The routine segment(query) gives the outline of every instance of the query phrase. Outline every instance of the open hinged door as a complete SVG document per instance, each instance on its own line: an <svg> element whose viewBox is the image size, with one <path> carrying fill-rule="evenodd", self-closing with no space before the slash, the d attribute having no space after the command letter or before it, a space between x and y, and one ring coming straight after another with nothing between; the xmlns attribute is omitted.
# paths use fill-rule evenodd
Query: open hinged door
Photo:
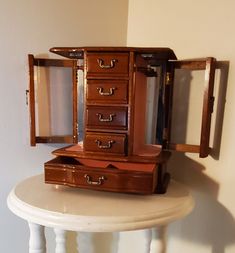
<svg viewBox="0 0 235 253"><path fill-rule="evenodd" d="M190 152L199 153L199 157L207 157L210 151L209 142L210 137L211 119L211 115L213 111L214 97L213 98L214 82L215 68L216 60L213 58L203 58L205 59L185 60L181 60L171 61L169 67L170 70L168 74L166 82L171 88L171 92L168 92L172 104L173 97L175 92L178 88L174 81L175 74L177 70L182 70L186 72L201 71L204 76L204 86L198 87L195 89L201 89L200 93L202 97L201 101L200 110L200 116L198 124L201 124L198 139L200 139L200 143L195 145L190 144L176 143L172 143L169 133L168 145L168 149L185 152ZM186 85L190 85L190 78L188 78L189 83L181 85L182 95L184 95L188 88L187 89ZM194 100L198 99L197 94L192 94L190 99ZM172 122L168 122L169 129L176 127ZM198 115L194 114L193 117L197 118ZM182 78L182 82L184 82L186 78ZM171 106L168 113L171 114ZM187 131L187 129L182 129L182 131ZM186 102L185 107L189 105ZM170 121L171 116L168 120Z"/></svg>
<svg viewBox="0 0 235 253"><path fill-rule="evenodd" d="M78 139L77 93L77 61L68 59L54 59L36 58L32 55L28 55L29 67L29 94L30 116L30 136L31 146L34 146L38 143L77 143Z"/></svg>

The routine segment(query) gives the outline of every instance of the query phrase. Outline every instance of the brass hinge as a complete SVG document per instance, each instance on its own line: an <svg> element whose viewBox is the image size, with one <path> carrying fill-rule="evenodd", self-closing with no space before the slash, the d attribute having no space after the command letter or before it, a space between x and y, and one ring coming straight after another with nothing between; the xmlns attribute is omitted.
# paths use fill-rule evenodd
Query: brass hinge
<svg viewBox="0 0 235 253"><path fill-rule="evenodd" d="M30 104L29 103L29 91L28 88L25 92L26 98L26 105Z"/></svg>
<svg viewBox="0 0 235 253"><path fill-rule="evenodd" d="M214 103L215 97L213 96L211 96L209 100L209 103L210 113L213 113Z"/></svg>
<svg viewBox="0 0 235 253"><path fill-rule="evenodd" d="M170 85L172 82L172 73L171 72L167 72L166 75L166 80L165 85Z"/></svg>
<svg viewBox="0 0 235 253"><path fill-rule="evenodd" d="M79 128L78 123L76 123L75 129L76 133L77 134L73 135L73 139L76 139L78 134L78 126Z"/></svg>
<svg viewBox="0 0 235 253"><path fill-rule="evenodd" d="M164 140L168 140L168 128L164 128L163 131L163 138Z"/></svg>
<svg viewBox="0 0 235 253"><path fill-rule="evenodd" d="M81 70L84 71L84 65L83 60L79 59L76 61L76 66L77 70Z"/></svg>

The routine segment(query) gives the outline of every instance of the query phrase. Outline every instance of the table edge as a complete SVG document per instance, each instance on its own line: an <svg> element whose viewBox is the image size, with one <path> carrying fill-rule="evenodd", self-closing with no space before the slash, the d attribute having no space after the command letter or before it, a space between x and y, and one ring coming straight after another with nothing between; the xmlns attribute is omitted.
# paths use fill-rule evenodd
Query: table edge
<svg viewBox="0 0 235 253"><path fill-rule="evenodd" d="M16 215L25 220L48 227L58 228L66 230L76 231L91 232L107 232L126 231L144 229L155 227L168 224L172 222L180 219L189 214L193 209L195 204L192 196L190 194L184 204L172 209L166 210L166 212L162 213L147 215L128 217L105 217L89 216L75 215L50 211L38 208L30 205L22 201L16 196L15 191L16 186L12 190L8 196L7 201L8 208Z"/></svg>

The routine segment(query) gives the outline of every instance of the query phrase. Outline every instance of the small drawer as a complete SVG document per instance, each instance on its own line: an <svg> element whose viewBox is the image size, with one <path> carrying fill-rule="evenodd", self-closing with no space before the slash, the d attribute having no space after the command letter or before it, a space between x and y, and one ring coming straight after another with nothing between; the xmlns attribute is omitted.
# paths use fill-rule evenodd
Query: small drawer
<svg viewBox="0 0 235 253"><path fill-rule="evenodd" d="M86 95L88 103L127 103L128 99L128 81L122 80L88 80L87 83L87 90Z"/></svg>
<svg viewBox="0 0 235 253"><path fill-rule="evenodd" d="M44 170L45 168L45 182L52 184L58 184L72 186L80 188L85 188L95 190L118 192L129 193L150 194L154 193L156 188L157 178L156 174L157 166L151 171L127 170L121 170L110 166L106 168L89 166L83 165L82 159L77 160L73 158L65 157L58 157L54 159L45 163Z"/></svg>
<svg viewBox="0 0 235 253"><path fill-rule="evenodd" d="M87 78L98 77L96 76L121 77L128 77L129 73L129 54L127 53L87 53Z"/></svg>
<svg viewBox="0 0 235 253"><path fill-rule="evenodd" d="M120 134L100 133L95 133L87 132L85 137L84 144L84 148L85 152L97 152L102 154L119 155L125 155L126 147L126 135L124 134Z"/></svg>
<svg viewBox="0 0 235 253"><path fill-rule="evenodd" d="M110 107L102 106L104 107L98 106L88 106L86 110L86 115L87 119L86 122L87 128L92 129L102 129L125 130L127 127L127 108L125 107Z"/></svg>

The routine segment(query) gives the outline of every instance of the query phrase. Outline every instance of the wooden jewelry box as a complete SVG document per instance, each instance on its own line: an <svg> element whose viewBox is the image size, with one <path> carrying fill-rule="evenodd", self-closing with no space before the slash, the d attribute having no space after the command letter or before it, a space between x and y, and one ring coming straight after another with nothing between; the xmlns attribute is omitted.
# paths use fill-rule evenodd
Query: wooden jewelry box
<svg viewBox="0 0 235 253"><path fill-rule="evenodd" d="M53 59L28 56L30 77L29 93L30 109L31 145L34 146L38 143L70 143L70 145L53 151L56 158L45 163L45 183L60 184L88 189L141 194L164 193L171 177L166 170L166 165L172 150L184 152L197 152L201 158L208 156L210 150L209 143L211 116L214 101L213 92L216 59L211 57L203 59L187 60L177 60L173 51L168 48L99 47L98 47L54 47L49 51L64 57ZM172 109L174 89L174 75L177 68L190 71L199 70L205 70L205 80L201 121L201 136L199 145L171 143Z"/></svg>

